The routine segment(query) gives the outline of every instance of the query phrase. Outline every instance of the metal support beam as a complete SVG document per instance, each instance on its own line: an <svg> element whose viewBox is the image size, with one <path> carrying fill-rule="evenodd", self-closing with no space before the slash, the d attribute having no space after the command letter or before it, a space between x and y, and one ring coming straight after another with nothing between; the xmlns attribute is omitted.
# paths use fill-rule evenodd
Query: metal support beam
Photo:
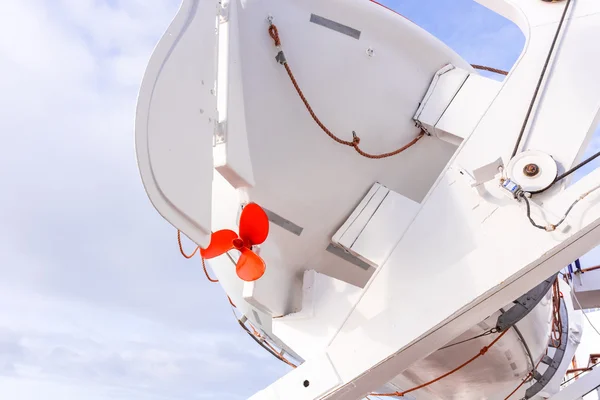
<svg viewBox="0 0 600 400"><path fill-rule="evenodd" d="M596 367L590 372L582 376L555 395L548 399L550 400L572 400L579 399L597 389L600 387L600 367Z"/></svg>
<svg viewBox="0 0 600 400"><path fill-rule="evenodd" d="M499 331L503 331L513 326L531 312L548 292L556 279L556 275L554 275L547 279L525 294L521 296L514 302L514 306L509 309L498 318L497 324L497 328Z"/></svg>

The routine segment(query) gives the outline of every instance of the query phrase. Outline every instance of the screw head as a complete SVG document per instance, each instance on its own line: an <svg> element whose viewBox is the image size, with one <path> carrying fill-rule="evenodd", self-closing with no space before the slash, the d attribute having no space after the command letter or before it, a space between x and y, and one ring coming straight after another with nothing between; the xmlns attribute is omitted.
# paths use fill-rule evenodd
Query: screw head
<svg viewBox="0 0 600 400"><path fill-rule="evenodd" d="M531 163L526 165L523 169L523 173L528 177L533 177L537 176L540 172L540 169L538 165L533 163Z"/></svg>

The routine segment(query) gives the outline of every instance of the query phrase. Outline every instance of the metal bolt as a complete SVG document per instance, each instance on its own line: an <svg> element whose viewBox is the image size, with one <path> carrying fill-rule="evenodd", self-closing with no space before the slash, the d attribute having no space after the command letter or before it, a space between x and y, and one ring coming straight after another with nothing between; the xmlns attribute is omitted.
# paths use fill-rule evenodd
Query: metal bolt
<svg viewBox="0 0 600 400"><path fill-rule="evenodd" d="M534 177L540 173L540 169L538 165L533 163L531 163L526 165L523 169L523 173L528 177Z"/></svg>

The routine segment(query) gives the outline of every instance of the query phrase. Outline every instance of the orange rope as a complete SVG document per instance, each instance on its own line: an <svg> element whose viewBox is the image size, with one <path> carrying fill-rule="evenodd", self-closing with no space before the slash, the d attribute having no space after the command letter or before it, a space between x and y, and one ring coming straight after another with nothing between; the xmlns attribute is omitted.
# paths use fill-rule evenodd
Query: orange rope
<svg viewBox="0 0 600 400"><path fill-rule="evenodd" d="M266 338L261 335L255 328L255 327L250 324L250 326L252 330L252 334L257 338L265 345L282 361L290 366L294 368L297 368L297 366L288 360L282 355L283 351L281 353L276 350L266 339Z"/></svg>
<svg viewBox="0 0 600 400"><path fill-rule="evenodd" d="M596 266L594 267L586 268L581 270L582 273L595 271L596 270L600 269L600 266Z"/></svg>
<svg viewBox="0 0 600 400"><path fill-rule="evenodd" d="M234 304L229 296L227 296L228 300L229 300L230 304L233 308L237 308L238 307Z"/></svg>
<svg viewBox="0 0 600 400"><path fill-rule="evenodd" d="M543 360L540 360L535 367L534 370L529 373L517 387L503 400L509 400L511 396L512 396L526 383L530 381L533 376L534 372L538 368L542 361ZM546 352L547 354L547 349Z"/></svg>
<svg viewBox="0 0 600 400"><path fill-rule="evenodd" d="M198 252L199 248L199 246L197 246L194 250L191 255L187 255L183 249L181 238L181 232L179 229L177 232L177 238L180 252L186 259L190 259Z"/></svg>
<svg viewBox="0 0 600 400"><path fill-rule="evenodd" d="M186 254L183 248L182 243L181 236L181 232L179 229L177 232L177 236L178 244L180 252L186 259L190 259L194 257L195 254L199 251L200 247L198 246L195 248L191 255ZM206 276L206 277L210 282L215 283L219 282L218 279L214 279L209 276L206 266L205 261L205 260L201 255L202 265L203 269Z"/></svg>
<svg viewBox="0 0 600 400"><path fill-rule="evenodd" d="M503 70L498 69L486 66L474 64L470 65L475 69L488 71L491 72L506 76L507 74L508 76L508 72Z"/></svg>
<svg viewBox="0 0 600 400"><path fill-rule="evenodd" d="M314 111L309 103L295 78L293 73L282 52L278 56L278 60L284 67L294 87L312 118L315 122L322 130L326 134L332 139L338 143L346 146L353 147L357 153L364 157L372 159L381 159L390 157L398 154L406 150L416 144L425 134L423 130L411 141L407 144L391 152L379 154L371 154L364 151L359 147L360 143L360 139L353 131L353 138L351 141L343 140L337 136L323 124ZM270 36L273 40L275 45L278 49L281 45L281 40L277 28L274 24L270 24L268 31Z"/></svg>
<svg viewBox="0 0 600 400"><path fill-rule="evenodd" d="M402 397L409 393L413 392L426 387L443 379L453 374L471 363L480 357L486 354L488 350L498 342L509 330L506 330L493 340L488 346L484 346L480 351L480 352L467 361L460 365L454 369L439 377L435 379L403 392L386 393L382 394L376 393L369 394L373 396L386 397Z"/></svg>
<svg viewBox="0 0 600 400"><path fill-rule="evenodd" d="M526 382L528 382L532 375L531 371L516 388L506 397L505 398L504 400L509 400L509 398L513 396Z"/></svg>
<svg viewBox="0 0 600 400"><path fill-rule="evenodd" d="M210 282L215 283L219 282L219 280L218 279L214 279L210 277L207 271L206 265L205 263L205 259L202 257L201 257L203 269L206 276L206 277ZM231 300L230 301L231 303Z"/></svg>
<svg viewBox="0 0 600 400"><path fill-rule="evenodd" d="M562 294L560 291L558 277L553 284L553 295L552 299L553 311L552 327L551 334L551 339L552 345L556 348L560 347L562 341L563 327L561 315L561 302Z"/></svg>

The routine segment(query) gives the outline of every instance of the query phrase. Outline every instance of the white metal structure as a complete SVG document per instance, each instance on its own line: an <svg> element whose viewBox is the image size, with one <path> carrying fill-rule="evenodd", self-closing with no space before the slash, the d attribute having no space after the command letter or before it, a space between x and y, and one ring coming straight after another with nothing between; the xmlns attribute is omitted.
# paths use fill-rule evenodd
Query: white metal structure
<svg viewBox="0 0 600 400"><path fill-rule="evenodd" d="M550 400L577 400L582 398L586 395L591 393L595 390L600 390L600 368L597 368L581 378L576 384L569 386L560 392L551 397Z"/></svg>
<svg viewBox="0 0 600 400"><path fill-rule="evenodd" d="M237 251L210 260L210 265L244 321L253 324L256 339L303 363L283 378L254 396L252 400L359 399L371 393L401 393L446 374L482 350L482 355L447 377L406 394L417 399L503 399L525 379L532 378L514 394L514 398L547 398L557 393L581 336L581 316L567 296L561 301L551 287L559 270L600 243L600 170L570 186L555 178L579 162L600 117L600 46L600 3L596 0L569 0L553 3L536 0L477 0L517 24L528 38L521 57L502 83L483 77L440 41L401 16L368 0L186 0L152 56L140 91L136 122L136 144L139 167L149 197L161 215L205 250L211 242L211 233L225 228L237 232L243 206L255 202L264 209L271 225L266 243L249 247L265 261L266 273L258 280L244 283L236 274ZM408 144L413 145L396 155L375 159L364 154L381 155ZM316 122L317 118L340 137L336 143ZM558 332L562 338L549 349L548 338ZM562 281L560 291L571 293Z"/></svg>

